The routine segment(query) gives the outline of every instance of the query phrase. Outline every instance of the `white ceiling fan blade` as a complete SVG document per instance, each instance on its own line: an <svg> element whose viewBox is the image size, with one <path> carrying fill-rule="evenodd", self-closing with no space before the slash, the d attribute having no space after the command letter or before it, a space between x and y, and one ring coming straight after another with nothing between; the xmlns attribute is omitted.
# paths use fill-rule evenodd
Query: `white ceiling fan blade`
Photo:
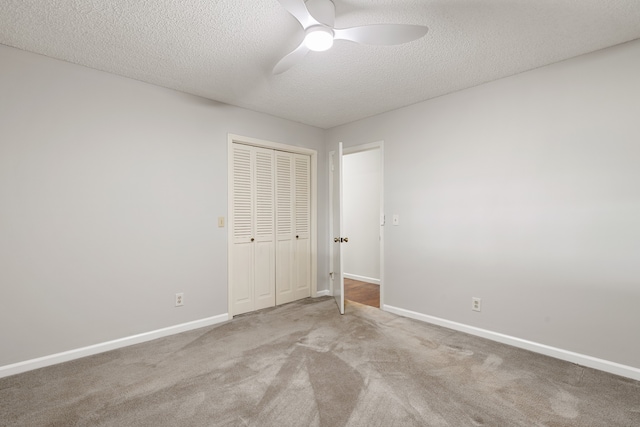
<svg viewBox="0 0 640 427"><path fill-rule="evenodd" d="M306 6L309 13L316 21L332 28L334 27L335 23L335 7L334 3L330 0L306 0Z"/></svg>
<svg viewBox="0 0 640 427"><path fill-rule="evenodd" d="M347 40L365 44L378 45L393 45L402 44L425 36L428 30L427 26L399 24L378 24L376 25L370 25L340 29L334 29L335 39Z"/></svg>
<svg viewBox="0 0 640 427"><path fill-rule="evenodd" d="M299 21L303 28L306 29L313 25L318 25L319 23L312 17L307 8L304 0L279 0L280 4Z"/></svg>
<svg viewBox="0 0 640 427"><path fill-rule="evenodd" d="M288 54L277 63L273 70L272 74L279 74L287 70L302 60L307 54L309 50L303 42L293 51Z"/></svg>

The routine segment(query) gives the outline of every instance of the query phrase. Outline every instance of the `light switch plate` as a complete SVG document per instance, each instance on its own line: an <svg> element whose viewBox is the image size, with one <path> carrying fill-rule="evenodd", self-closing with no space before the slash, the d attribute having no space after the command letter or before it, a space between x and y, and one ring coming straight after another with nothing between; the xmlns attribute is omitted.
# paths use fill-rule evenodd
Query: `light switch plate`
<svg viewBox="0 0 640 427"><path fill-rule="evenodd" d="M225 225L225 217L218 217L218 227L224 227Z"/></svg>

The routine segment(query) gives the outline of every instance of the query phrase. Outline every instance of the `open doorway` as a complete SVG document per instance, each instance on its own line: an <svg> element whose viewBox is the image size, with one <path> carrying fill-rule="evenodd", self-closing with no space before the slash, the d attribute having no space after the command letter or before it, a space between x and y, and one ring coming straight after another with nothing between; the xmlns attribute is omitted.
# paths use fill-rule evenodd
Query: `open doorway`
<svg viewBox="0 0 640 427"><path fill-rule="evenodd" d="M343 149L343 220L344 234L349 237L349 244L343 246L344 299L375 307L381 307L382 259L382 227L384 222L382 192L382 142Z"/></svg>

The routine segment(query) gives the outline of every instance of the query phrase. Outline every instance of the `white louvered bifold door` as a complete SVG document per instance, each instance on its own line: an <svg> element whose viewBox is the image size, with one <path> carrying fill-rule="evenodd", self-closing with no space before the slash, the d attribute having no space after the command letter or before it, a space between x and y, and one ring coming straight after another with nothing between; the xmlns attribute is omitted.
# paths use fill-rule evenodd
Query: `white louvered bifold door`
<svg viewBox="0 0 640 427"><path fill-rule="evenodd" d="M232 249L230 255L230 269L229 274L232 310L234 315L252 311L254 306L254 294L253 290L254 270L248 267L253 265L253 245L251 241L253 230L253 204L252 151L251 147L236 144L232 144L232 155L231 188L233 192L231 200L232 205L231 210L231 233L233 241Z"/></svg>
<svg viewBox="0 0 640 427"><path fill-rule="evenodd" d="M295 246L294 237L294 211L295 207L294 202L293 172L294 164L293 154L276 151L275 156L276 170L275 177L276 183L275 187L276 203L276 304L280 305L294 300L293 266Z"/></svg>
<svg viewBox="0 0 640 427"><path fill-rule="evenodd" d="M311 293L310 263L311 259L310 248L310 156L295 154L293 157L294 166L293 170L294 182L294 208L295 244L293 267L294 289L294 299L299 299L309 297Z"/></svg>
<svg viewBox="0 0 640 427"><path fill-rule="evenodd" d="M255 303L255 310L275 306L275 247L274 170L274 151L261 148L255 148L255 166L254 170L255 194L254 222L255 226L254 235L255 239L254 246L254 262L255 274L254 281Z"/></svg>
<svg viewBox="0 0 640 427"><path fill-rule="evenodd" d="M282 304L310 296L311 292L310 277L310 156L281 152L276 151L275 157L276 169L276 304Z"/></svg>
<svg viewBox="0 0 640 427"><path fill-rule="evenodd" d="M230 254L230 270L229 274L232 310L233 315L239 314L275 305L274 202L273 151L239 144L232 144L231 185L231 233L233 241L232 250Z"/></svg>

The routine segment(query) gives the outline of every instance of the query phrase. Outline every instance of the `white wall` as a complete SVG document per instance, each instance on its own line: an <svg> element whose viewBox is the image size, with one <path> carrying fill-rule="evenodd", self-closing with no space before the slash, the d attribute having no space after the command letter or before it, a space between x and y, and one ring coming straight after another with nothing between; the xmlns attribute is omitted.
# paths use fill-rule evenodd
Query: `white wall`
<svg viewBox="0 0 640 427"><path fill-rule="evenodd" d="M350 146L381 139L385 141L385 211L401 215L401 226L387 228L385 235L385 304L634 367L640 368L640 341L637 337L640 313L640 41L635 41L329 130L325 138L330 150L339 140ZM471 296L482 297L482 313L471 311Z"/></svg>
<svg viewBox="0 0 640 427"><path fill-rule="evenodd" d="M3 295L0 310L0 366L227 313L227 228L217 228L217 217L227 215L227 132L318 150L318 165L326 164L322 130L202 99L0 45L0 283ZM328 245L323 239L319 248L318 289L329 289L326 277ZM319 167L318 201L326 201L326 168ZM327 212L319 202L318 236L327 235ZM174 308L174 293L184 291L185 307Z"/></svg>
<svg viewBox="0 0 640 427"><path fill-rule="evenodd" d="M375 149L350 154L343 156L343 234L349 238L349 243L343 246L344 261L343 272L350 277L379 284L380 258L379 226L380 219L380 149Z"/></svg>
<svg viewBox="0 0 640 427"><path fill-rule="evenodd" d="M227 312L226 228L216 228L216 217L226 215L227 132L318 149L319 191L319 289L327 289L328 244L321 241L328 233L326 153L342 139L348 147L385 139L385 210L401 214L401 225L386 230L386 304L455 321L640 368L640 342L635 337L640 318L640 185L640 80L640 40L323 132L313 128L13 49L0 45L0 286L5 296L0 304L0 366ZM470 311L470 296L483 297L483 312ZM174 293L185 292L185 307L173 308Z"/></svg>

